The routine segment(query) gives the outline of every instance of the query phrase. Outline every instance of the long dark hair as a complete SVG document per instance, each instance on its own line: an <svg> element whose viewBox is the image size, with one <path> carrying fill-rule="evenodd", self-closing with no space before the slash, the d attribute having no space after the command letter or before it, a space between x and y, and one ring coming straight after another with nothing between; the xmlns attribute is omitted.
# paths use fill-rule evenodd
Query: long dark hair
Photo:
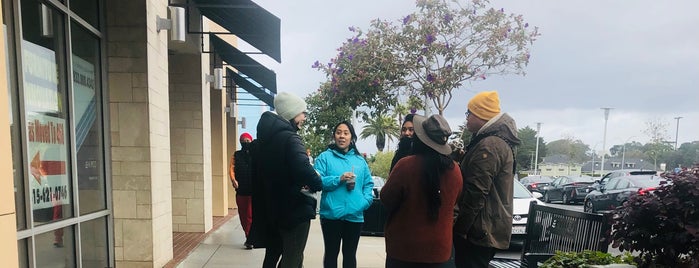
<svg viewBox="0 0 699 268"><path fill-rule="evenodd" d="M416 138L413 138L413 153L421 158L423 162L424 170L422 176L423 192L427 198L428 212L431 220L436 221L439 215L439 209L441 205L440 180L441 175L447 170L454 168L454 161L446 155L441 154L423 143L415 132Z"/></svg>
<svg viewBox="0 0 699 268"><path fill-rule="evenodd" d="M356 146L357 136L353 126L349 121L345 120L335 125L332 130L332 137L333 143L332 143L327 147L329 148L340 152L343 150L340 150L334 142L334 138L335 132L336 132L338 127L343 124L347 126L350 132L351 136L350 142L349 149L354 149L358 155L359 154L360 154Z"/></svg>

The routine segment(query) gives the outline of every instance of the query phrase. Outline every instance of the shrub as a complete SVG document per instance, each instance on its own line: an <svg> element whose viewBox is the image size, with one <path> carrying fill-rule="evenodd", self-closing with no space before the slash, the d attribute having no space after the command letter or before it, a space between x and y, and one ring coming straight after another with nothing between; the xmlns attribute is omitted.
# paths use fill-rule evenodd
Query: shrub
<svg viewBox="0 0 699 268"><path fill-rule="evenodd" d="M586 250L582 252L568 252L556 251L555 255L543 263L539 268L570 268L587 267L590 265L625 264L635 265L633 258L628 252L617 256L613 256L609 253L605 253L598 251Z"/></svg>
<svg viewBox="0 0 699 268"><path fill-rule="evenodd" d="M639 267L699 267L699 181L698 177L699 165L676 174L663 174L671 182L660 186L654 192L642 195L634 195L624 204L616 209L613 222L612 246L624 251L639 252L638 257Z"/></svg>

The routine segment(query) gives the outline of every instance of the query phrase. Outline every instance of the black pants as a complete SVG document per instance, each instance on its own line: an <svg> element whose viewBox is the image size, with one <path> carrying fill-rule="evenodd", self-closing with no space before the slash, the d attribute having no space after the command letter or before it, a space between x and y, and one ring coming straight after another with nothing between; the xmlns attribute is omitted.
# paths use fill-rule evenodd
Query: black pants
<svg viewBox="0 0 699 268"><path fill-rule="evenodd" d="M362 224L363 223L358 223L340 220L321 219L321 224L324 241L325 253L324 252L323 264L325 268L333 268L337 267L337 260L340 249L340 244L342 244L343 264L343 268L354 268L357 266L356 255Z"/></svg>
<svg viewBox="0 0 699 268"><path fill-rule="evenodd" d="M263 268L299 268L303 267L304 250L306 245L310 228L310 220L288 229L282 228L277 228L276 232L272 234L268 234L267 243L263 264ZM281 255L281 261L279 259Z"/></svg>
<svg viewBox="0 0 699 268"><path fill-rule="evenodd" d="M496 252L496 248L478 246L473 244L462 237L454 234L455 263L457 268L488 268L489 263L493 258Z"/></svg>

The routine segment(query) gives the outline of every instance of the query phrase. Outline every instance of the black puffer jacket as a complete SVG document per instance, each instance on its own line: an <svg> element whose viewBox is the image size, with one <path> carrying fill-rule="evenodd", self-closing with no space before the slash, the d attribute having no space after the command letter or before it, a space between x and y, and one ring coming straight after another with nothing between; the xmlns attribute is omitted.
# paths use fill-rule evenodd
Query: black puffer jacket
<svg viewBox="0 0 699 268"><path fill-rule="evenodd" d="M258 145L253 156L255 177L253 188L253 211L264 211L264 219L259 219L253 214L253 226L257 224L265 224L269 227L291 228L302 222L315 218L315 206L309 198L301 192L302 188L307 186L312 193L322 190L322 181L311 165L301 138L296 132L296 128L288 121L272 112L264 112L257 126Z"/></svg>
<svg viewBox="0 0 699 268"><path fill-rule="evenodd" d="M244 148L239 150L234 153L234 170L235 178L238 183L238 187L236 190L236 194L240 196L250 196L252 193L252 180L253 182L252 173L252 162L251 154L249 148ZM244 144L243 147L247 147Z"/></svg>

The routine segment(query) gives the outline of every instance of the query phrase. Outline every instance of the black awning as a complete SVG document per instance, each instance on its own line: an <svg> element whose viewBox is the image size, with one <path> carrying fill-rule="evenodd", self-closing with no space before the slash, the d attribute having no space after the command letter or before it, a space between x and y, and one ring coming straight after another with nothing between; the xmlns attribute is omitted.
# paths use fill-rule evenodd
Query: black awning
<svg viewBox="0 0 699 268"><path fill-rule="evenodd" d="M241 76L229 68L226 68L226 73L227 77L231 78L238 87L242 88L251 94L271 107L275 107L273 101L274 97L266 92L262 89L255 85L247 79Z"/></svg>
<svg viewBox="0 0 699 268"><path fill-rule="evenodd" d="M194 0L202 14L211 20L222 26L232 34L234 34L270 57L281 63L280 33L281 21L279 18L253 2L249 0Z"/></svg>
<svg viewBox="0 0 699 268"><path fill-rule="evenodd" d="M210 35L211 46L213 47L213 51L217 54L227 63L235 68L246 76L249 77L266 89L274 93L277 93L276 74L272 71L240 51L231 45L215 35Z"/></svg>

